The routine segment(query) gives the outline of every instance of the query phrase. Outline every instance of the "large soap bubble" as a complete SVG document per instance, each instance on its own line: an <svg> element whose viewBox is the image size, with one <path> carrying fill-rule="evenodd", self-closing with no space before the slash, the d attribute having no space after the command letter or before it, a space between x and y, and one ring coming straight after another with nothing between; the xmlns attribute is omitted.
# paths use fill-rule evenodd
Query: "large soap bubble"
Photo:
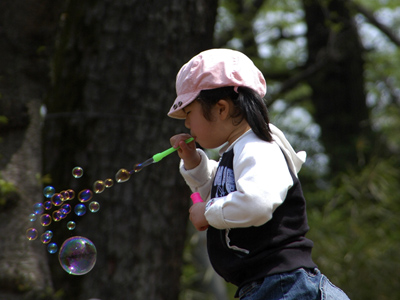
<svg viewBox="0 0 400 300"><path fill-rule="evenodd" d="M97 251L95 245L88 239L84 237L80 236L74 236L64 241L60 249L59 254L59 261L63 269L68 273L74 275L83 275L91 271L94 266L96 262L97 255Z"/></svg>

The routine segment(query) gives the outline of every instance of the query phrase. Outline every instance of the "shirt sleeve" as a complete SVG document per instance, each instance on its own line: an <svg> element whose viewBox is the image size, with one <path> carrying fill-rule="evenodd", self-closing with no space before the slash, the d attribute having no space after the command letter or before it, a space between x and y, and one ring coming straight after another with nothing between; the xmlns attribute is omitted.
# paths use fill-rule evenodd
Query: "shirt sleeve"
<svg viewBox="0 0 400 300"><path fill-rule="evenodd" d="M181 160L180 165L180 171L185 181L190 188L192 192L199 192L203 200L207 201L210 197L211 188L213 179L218 165L217 161L209 159L204 151L198 148L197 151L200 155L201 159L200 163L195 169L186 170L184 166L183 160Z"/></svg>
<svg viewBox="0 0 400 300"><path fill-rule="evenodd" d="M261 226L270 220L274 211L286 198L287 192L293 183L284 155L277 144L262 141L251 143L243 143L235 146L234 151L235 154L233 164L236 187L235 191L223 197L211 199L206 209L205 216L210 225L218 229L223 229L256 226Z"/></svg>

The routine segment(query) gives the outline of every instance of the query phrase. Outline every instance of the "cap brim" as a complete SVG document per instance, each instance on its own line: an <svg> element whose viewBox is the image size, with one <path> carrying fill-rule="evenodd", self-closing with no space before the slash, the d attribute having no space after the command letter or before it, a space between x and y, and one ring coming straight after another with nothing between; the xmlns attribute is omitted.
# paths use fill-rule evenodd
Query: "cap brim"
<svg viewBox="0 0 400 300"><path fill-rule="evenodd" d="M186 115L184 111L181 109L187 106L194 101L200 92L201 91L196 91L194 92L188 93L180 95L176 98L168 113L168 116L172 118L179 119L186 119Z"/></svg>

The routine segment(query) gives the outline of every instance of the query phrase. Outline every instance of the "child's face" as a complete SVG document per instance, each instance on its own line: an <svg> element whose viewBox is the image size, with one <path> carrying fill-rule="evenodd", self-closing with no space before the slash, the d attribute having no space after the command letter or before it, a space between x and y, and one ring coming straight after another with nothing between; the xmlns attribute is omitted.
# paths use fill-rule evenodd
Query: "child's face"
<svg viewBox="0 0 400 300"><path fill-rule="evenodd" d="M189 130L190 128L190 133L202 147L210 149L218 147L225 143L226 139L221 132L219 125L219 119L216 113L217 113L215 109L211 109L211 121L206 119L203 114L202 106L198 101L194 101L183 109L186 114L185 125Z"/></svg>

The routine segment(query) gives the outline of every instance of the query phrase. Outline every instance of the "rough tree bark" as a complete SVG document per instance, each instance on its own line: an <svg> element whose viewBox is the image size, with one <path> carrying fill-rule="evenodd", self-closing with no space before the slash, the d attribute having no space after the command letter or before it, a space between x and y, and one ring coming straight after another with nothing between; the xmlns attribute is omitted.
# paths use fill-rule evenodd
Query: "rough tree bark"
<svg viewBox="0 0 400 300"><path fill-rule="evenodd" d="M48 78L48 59L52 42L52 36L57 23L57 9L58 1L39 1L2 0L0 6L0 115L7 117L8 122L0 125L0 177L9 185L13 186L12 190L2 195L0 203L0 299L12 300L17 299L44 299L52 295L52 287L49 268L46 262L45 253L40 242L30 242L25 236L25 231L32 225L27 216L32 212L33 204L42 200L40 175L41 171L41 157L40 118L39 111L45 90L45 83Z"/></svg>
<svg viewBox="0 0 400 300"><path fill-rule="evenodd" d="M70 0L62 19L61 30L57 40L57 51L53 61L53 85L47 103L48 113L46 117L44 132L44 158L45 172L51 175L52 183L58 190L73 188L77 193L82 188L90 188L94 180L112 178L121 167L132 171L133 165L168 147L170 136L185 129L182 122L169 119L166 115L175 96L174 83L176 74L182 64L198 52L211 46L217 5L217 1L195 0L181 2L176 0L158 1L119 0L89 1ZM178 157L174 155L133 175L128 182L118 184L95 197L101 206L100 212L77 219L77 227L72 235L82 235L92 240L98 249L97 266L85 276L72 276L61 270L55 256L50 256L55 287L65 299L177 299L179 291L179 281L189 202L189 191L178 173ZM60 245L67 235L61 223L54 224L55 238ZM70 170L77 165L82 166L86 174L79 180L72 178Z"/></svg>

